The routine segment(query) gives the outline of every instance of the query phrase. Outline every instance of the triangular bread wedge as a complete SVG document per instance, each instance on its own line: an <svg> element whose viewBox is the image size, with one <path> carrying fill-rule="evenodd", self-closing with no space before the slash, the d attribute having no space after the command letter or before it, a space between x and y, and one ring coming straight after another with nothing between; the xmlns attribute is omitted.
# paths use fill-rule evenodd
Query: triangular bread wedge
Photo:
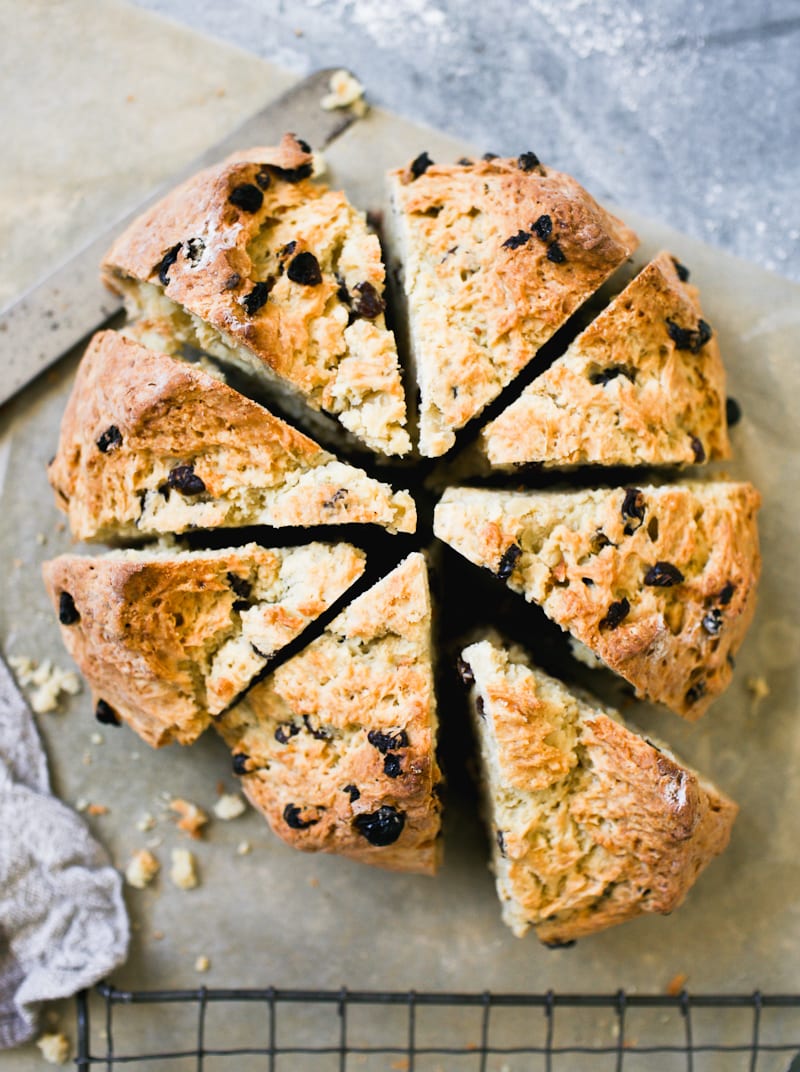
<svg viewBox="0 0 800 1072"><path fill-rule="evenodd" d="M671 485L561 492L508 492L461 488L448 489L435 510L434 533L474 563L489 569L528 600L539 604L547 615L635 687L637 695L662 703L689 720L697 719L730 682L733 658L752 619L760 567L756 513L761 501L758 492L747 482L688 482Z"/></svg>
<svg viewBox="0 0 800 1072"><path fill-rule="evenodd" d="M436 791L441 778L436 758L437 722L431 652L431 606L425 558L416 552L356 600L327 627L324 634L258 684L215 725L233 752L235 772L241 775L244 791L278 836L300 850L336 853L392 870L434 873L439 857L440 802Z"/></svg>
<svg viewBox="0 0 800 1072"><path fill-rule="evenodd" d="M471 690L473 718L480 746L485 813L490 829L492 860L504 922L521 938L532 926L543 943L561 945L645 913L668 913L680 905L702 869L727 846L738 806L665 748L628 729L617 712L600 706L585 694L573 694L564 685L529 665L523 652L485 640L464 649L459 666Z"/></svg>
<svg viewBox="0 0 800 1072"><path fill-rule="evenodd" d="M635 234L597 204L574 179L540 165L533 154L525 153L518 159L492 159L454 165L434 165L423 153L410 167L389 173L397 253L401 261L412 352L420 394L419 449L423 456L438 457L453 447L455 432L478 414L534 358L538 350L639 244Z"/></svg>
<svg viewBox="0 0 800 1072"><path fill-rule="evenodd" d="M64 643L92 689L100 721L124 721L155 748L175 740L189 745L205 730L212 716L226 708L281 649L330 606L361 576L366 565L363 552L347 544L312 544L296 548L266 548L254 544L216 551L141 550L117 551L93 558L65 555L44 564L45 585L59 617Z"/></svg>
<svg viewBox="0 0 800 1072"><path fill-rule="evenodd" d="M557 467L584 465L690 465L730 457L725 410L725 375L715 335L703 319L696 288L686 284L686 270L663 251L612 301L553 364L522 392L521 396L483 429L478 442L493 467L505 468L528 463Z"/></svg>
<svg viewBox="0 0 800 1072"><path fill-rule="evenodd" d="M364 215L352 208L345 195L310 180L313 159L305 144L288 134L278 147L249 149L195 175L135 220L108 251L103 264L103 281L123 296L130 316L167 320L176 339L257 376L290 405L299 401L337 416L344 427L373 450L392 456L410 451L404 394L394 338L385 326L383 294L385 275L378 238L368 230Z"/></svg>
<svg viewBox="0 0 800 1072"><path fill-rule="evenodd" d="M62 422L58 451L48 470L58 504L68 515L73 536L83 540L116 540L224 526L266 525L275 527L365 523L379 524L394 532L414 532L417 514L412 497L368 476L363 470L347 465L265 409L193 365L147 349L112 331L96 335L82 360Z"/></svg>

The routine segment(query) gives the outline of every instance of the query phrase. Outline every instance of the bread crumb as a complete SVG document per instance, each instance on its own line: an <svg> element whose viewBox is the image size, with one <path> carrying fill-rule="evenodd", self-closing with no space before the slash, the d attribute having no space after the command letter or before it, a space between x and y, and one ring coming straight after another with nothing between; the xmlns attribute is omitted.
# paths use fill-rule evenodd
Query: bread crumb
<svg viewBox="0 0 800 1072"><path fill-rule="evenodd" d="M22 687L34 686L29 695L29 702L35 713L41 714L56 710L62 693L77 695L81 689L81 683L77 673L54 667L49 658L37 663L27 656L10 656L8 662Z"/></svg>
<svg viewBox="0 0 800 1072"><path fill-rule="evenodd" d="M766 698L770 695L770 688L765 678L761 675L752 675L746 679L745 685L751 696L751 714L755 714L762 700Z"/></svg>
<svg viewBox="0 0 800 1072"><path fill-rule="evenodd" d="M47 542L47 535L43 532L37 532L35 539L38 546L44 546Z"/></svg>
<svg viewBox="0 0 800 1072"><path fill-rule="evenodd" d="M311 888L315 888L319 887L319 878L313 876L308 879L308 884Z"/></svg>
<svg viewBox="0 0 800 1072"><path fill-rule="evenodd" d="M104 742L104 737L99 733L93 733L90 737L90 743L96 745L102 745Z"/></svg>
<svg viewBox="0 0 800 1072"><path fill-rule="evenodd" d="M109 808L103 804L89 803L86 809L87 813L92 816L100 816L108 814Z"/></svg>
<svg viewBox="0 0 800 1072"><path fill-rule="evenodd" d="M72 1048L68 1039L63 1033L50 1033L40 1036L36 1043L40 1050L44 1059L49 1063L64 1065L69 1059Z"/></svg>
<svg viewBox="0 0 800 1072"><path fill-rule="evenodd" d="M332 74L329 84L329 92L320 102L322 109L329 110L351 107L354 113L359 117L363 117L369 108L364 98L364 87L350 72L344 69L339 69Z"/></svg>
<svg viewBox="0 0 800 1072"><path fill-rule="evenodd" d="M93 759L91 752L84 752L82 759L83 764L87 766L92 765Z"/></svg>
<svg viewBox="0 0 800 1072"><path fill-rule="evenodd" d="M312 178L319 178L327 172L327 163L324 156L321 152L314 151L312 154Z"/></svg>
<svg viewBox="0 0 800 1072"><path fill-rule="evenodd" d="M206 955L201 955L196 958L194 967L196 972L201 973L207 972L210 967L210 960Z"/></svg>
<svg viewBox="0 0 800 1072"><path fill-rule="evenodd" d="M248 855L252 851L252 847L250 842L245 840L239 843L236 850L237 855L241 856Z"/></svg>
<svg viewBox="0 0 800 1072"><path fill-rule="evenodd" d="M590 648L574 637L570 636L568 641L571 655L575 660L592 669L600 669L604 668L605 664Z"/></svg>
<svg viewBox="0 0 800 1072"><path fill-rule="evenodd" d="M156 824L155 818L149 813L144 813L136 822L136 828L141 832L148 832L154 828Z"/></svg>
<svg viewBox="0 0 800 1072"><path fill-rule="evenodd" d="M152 933L152 938L156 941L160 941L164 939L165 935L164 931L158 930L154 930Z"/></svg>
<svg viewBox="0 0 800 1072"><path fill-rule="evenodd" d="M171 854L172 864L170 872L170 877L175 886L181 889L188 890L196 887L198 883L195 858L192 852L186 849L174 849Z"/></svg>
<svg viewBox="0 0 800 1072"><path fill-rule="evenodd" d="M77 812L84 812L89 806L89 801L85 798L78 798L75 803L74 807Z"/></svg>
<svg viewBox="0 0 800 1072"><path fill-rule="evenodd" d="M175 798L170 801L170 809L181 816L177 824L179 829L189 834L193 838L198 840L201 836L201 830L208 822L208 815L195 804L180 798Z"/></svg>
<svg viewBox="0 0 800 1072"><path fill-rule="evenodd" d="M665 992L668 996L675 997L679 995L683 991L688 980L688 974L684 973L677 973L669 982L665 988Z"/></svg>
<svg viewBox="0 0 800 1072"><path fill-rule="evenodd" d="M125 877L128 884L137 889L144 889L154 879L160 868L160 863L152 853L145 849L139 851L134 854L125 872Z"/></svg>
<svg viewBox="0 0 800 1072"><path fill-rule="evenodd" d="M224 821L229 821L242 815L246 809L246 804L239 794L234 793L221 795L214 805L213 810L216 817Z"/></svg>

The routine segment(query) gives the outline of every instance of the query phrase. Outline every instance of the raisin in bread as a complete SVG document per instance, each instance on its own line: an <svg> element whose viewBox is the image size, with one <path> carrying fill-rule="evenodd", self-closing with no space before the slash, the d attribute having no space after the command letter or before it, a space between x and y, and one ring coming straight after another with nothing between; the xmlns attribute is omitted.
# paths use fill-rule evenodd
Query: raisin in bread
<svg viewBox="0 0 800 1072"><path fill-rule="evenodd" d="M48 470L58 505L67 513L74 537L85 540L120 540L224 526L268 525L275 527L363 523L379 524L394 532L415 531L417 514L412 497L372 478L362 470L343 463L303 434L196 366L150 350L112 331L97 334L82 360L62 422L58 451Z"/></svg>
<svg viewBox="0 0 800 1072"><path fill-rule="evenodd" d="M756 513L761 501L757 491L745 482L685 482L672 485L559 492L512 492L449 488L435 508L434 533L475 564L486 567L528 600L539 604L548 616L634 686L638 695L664 704L687 719L696 720L727 686L732 674L732 661L752 618L760 566Z"/></svg>
<svg viewBox="0 0 800 1072"><path fill-rule="evenodd" d="M730 457L725 411L725 376L715 335L703 319L696 288L687 284L686 270L663 251L610 303L555 362L523 391L519 398L482 429L479 445L493 467L509 468L530 462L559 468L582 465L689 465Z"/></svg>
<svg viewBox="0 0 800 1072"><path fill-rule="evenodd" d="M537 351L638 245L635 234L602 208L574 179L543 166L528 152L517 159L493 159L453 165L434 165L423 154L409 167L389 173L389 192L393 207L396 250L402 264L412 354L420 393L419 449L422 456L437 457L452 448L456 431L478 414L534 357Z"/></svg>
<svg viewBox="0 0 800 1072"><path fill-rule="evenodd" d="M433 873L437 866L440 803L437 794L440 774L435 755L437 727L431 651L431 606L425 558L414 552L387 576L351 603L327 628L323 635L257 685L215 724L234 754L234 770L241 775L244 791L278 836L301 850L336 853L393 870Z"/></svg>
<svg viewBox="0 0 800 1072"><path fill-rule="evenodd" d="M67 554L43 564L45 585L59 616L64 643L91 687L100 721L125 721L148 743L157 747L174 741L191 744L208 725L211 717L226 708L251 682L273 656L338 599L364 572L365 554L348 544L312 543L304 547L269 549L252 544L233 549L194 552L169 549L115 551L93 558Z"/></svg>
<svg viewBox="0 0 800 1072"><path fill-rule="evenodd" d="M385 325L383 292L385 274L378 238L368 230L364 216L350 205L345 195L310 180L313 158L304 143L287 134L278 147L244 150L191 178L134 221L109 250L102 267L105 283L123 296L130 316L167 321L176 339L258 376L290 405L298 403L336 415L343 426L374 451L395 456L410 451L405 401L394 338Z"/></svg>
<svg viewBox="0 0 800 1072"><path fill-rule="evenodd" d="M460 668L471 689L473 717L480 748L485 813L490 829L493 868L505 923L520 937L532 927L546 944L563 944L645 913L669 913L682 902L701 870L727 846L738 807L714 786L662 747L628 729L618 714L565 687L530 664L519 649L506 650L495 641L482 640L463 650Z"/></svg>

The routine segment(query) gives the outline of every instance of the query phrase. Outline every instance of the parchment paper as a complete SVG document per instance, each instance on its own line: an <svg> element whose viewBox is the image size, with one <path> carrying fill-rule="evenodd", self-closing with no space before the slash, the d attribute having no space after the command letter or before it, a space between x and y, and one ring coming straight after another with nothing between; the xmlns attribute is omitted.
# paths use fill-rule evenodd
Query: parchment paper
<svg viewBox="0 0 800 1072"><path fill-rule="evenodd" d="M725 471L754 481L765 497L760 519L764 566L757 619L739 655L733 685L697 726L640 706L635 720L672 744L678 753L714 779L742 805L730 850L706 871L682 908L668 918L644 918L578 943L574 949L548 952L532 937L519 941L501 924L480 825L472 806L451 807L445 821L445 866L436 880L386 874L335 858L303 856L282 845L253 812L230 823L214 821L205 840L190 844L163 815L163 794L185 797L210 810L219 780L234 789L225 747L209 733L190 749L150 750L127 730L96 726L86 694L69 702L66 712L39 717L57 791L68 801L87 800L110 808L91 823L120 866L153 837L164 872L152 888L127 893L135 931L131 958L114 980L120 987L277 986L479 990L660 991L679 972L694 991L800 991L800 704L798 696L800 577L797 550L800 497L800 367L797 360L800 287L618 208L643 239L638 261L666 246L688 265L700 290L706 317L717 330L733 396L742 404L743 420L733 431L735 458ZM0 584L0 641L5 652L70 665L39 579L40 562L70 547L44 475L78 357L74 354L0 413ZM389 115L373 112L328 151L329 178L364 209L380 206L383 170L427 149L435 160L455 158L471 148ZM117 1040L120 1053L178 1038L181 1013L134 1010ZM198 856L201 885L190 893L173 888L166 877L171 847L191 847ZM232 1043L246 1028L242 1021L217 1014L208 1021L219 1044ZM745 684L754 675L764 676L771 693L757 708ZM682 1027L677 1016L650 1026L680 1041ZM453 1020L453 1032L477 1036L477 1016ZM159 819L153 832L137 831L136 819L148 811ZM727 1037L720 1018L701 1028L710 1037ZM201 977L193 969L196 956L208 955L212 969ZM533 1066L510 1058L489 1067L523 1070ZM34 1056L18 1056L19 1070L36 1067ZM192 38L195 59L212 45ZM612 1027L587 1023L586 1038ZM235 848L247 839L253 852L239 857ZM523 1027L508 1018L508 1038ZM375 1028L366 1023L360 1029L365 1040Z"/></svg>

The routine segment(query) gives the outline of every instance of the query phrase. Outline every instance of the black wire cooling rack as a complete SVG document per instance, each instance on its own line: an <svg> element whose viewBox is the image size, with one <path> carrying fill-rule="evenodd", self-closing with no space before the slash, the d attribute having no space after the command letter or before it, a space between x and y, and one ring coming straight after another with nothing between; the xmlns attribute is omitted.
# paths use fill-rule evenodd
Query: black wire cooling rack
<svg viewBox="0 0 800 1072"><path fill-rule="evenodd" d="M93 994L82 992L77 999L78 1040L76 1065L83 1072L98 1066L110 1070L129 1065L150 1069L249 1072L249 1068L276 1072L394 1070L405 1072L522 1072L589 1069L648 1070L800 1072L800 994L696 995L684 991L674 996L618 993L610 995L545 993L534 994L337 991L277 989L209 989L129 992L102 983ZM102 1002L101 1028L90 1022ZM151 1041L167 1037L171 1044L162 1050ZM145 1017L129 1023L136 1006ZM157 1011L163 1020L154 1028Z"/></svg>

